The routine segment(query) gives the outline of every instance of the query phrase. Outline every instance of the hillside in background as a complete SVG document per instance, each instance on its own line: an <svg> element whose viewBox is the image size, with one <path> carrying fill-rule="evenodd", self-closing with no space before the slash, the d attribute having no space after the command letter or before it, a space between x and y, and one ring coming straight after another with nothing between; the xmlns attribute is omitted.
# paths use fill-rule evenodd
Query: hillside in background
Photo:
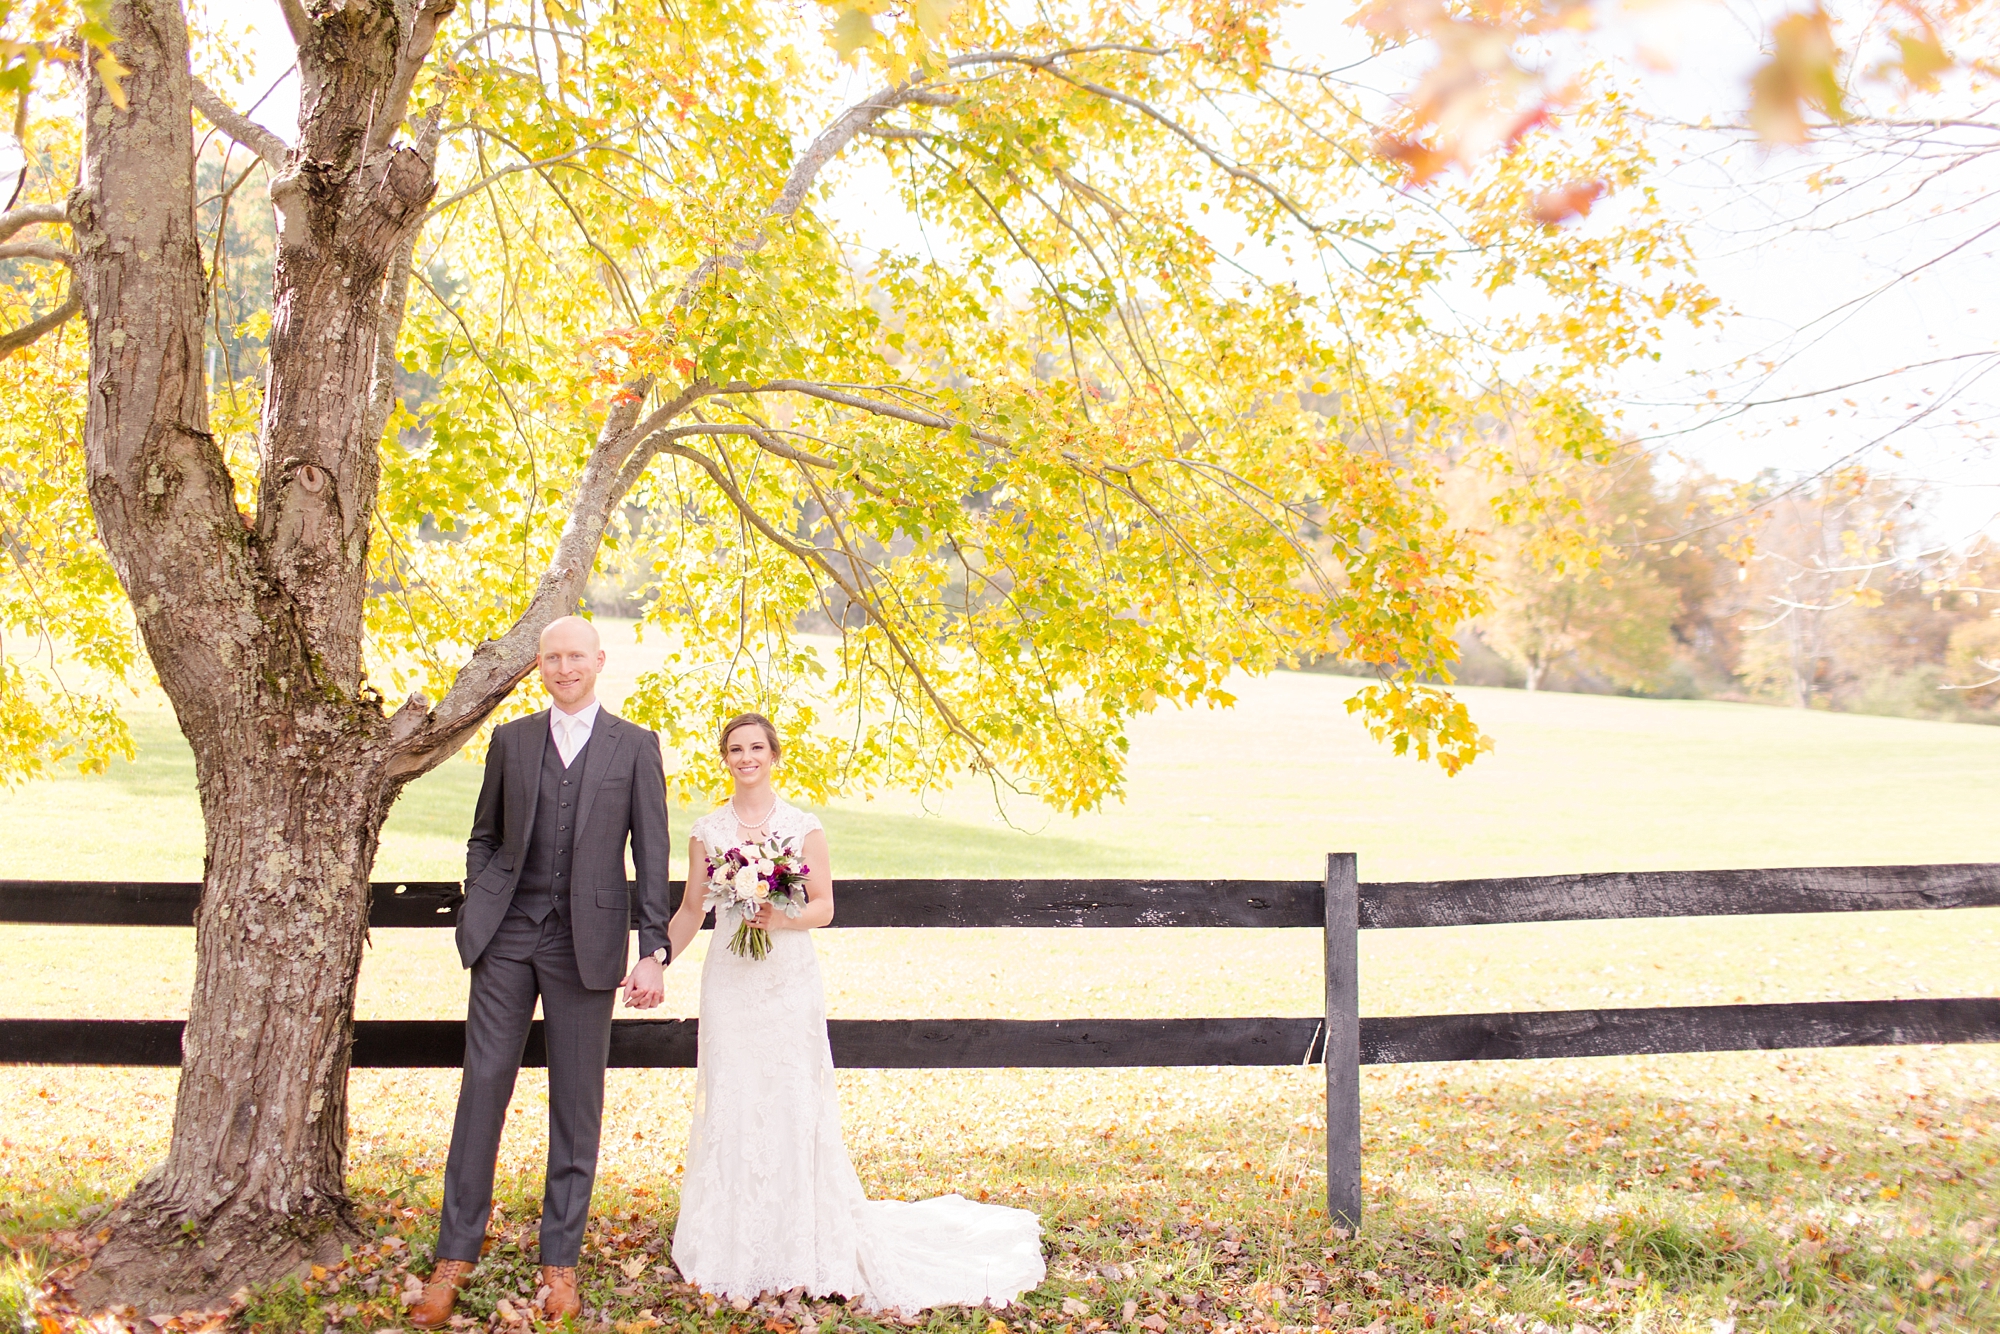
<svg viewBox="0 0 2000 1334"><path fill-rule="evenodd" d="M970 782L950 791L842 801L826 811L841 874L1314 877L1326 851L1358 851L1364 878L1392 880L1612 869L2000 861L2000 729L1699 701L1670 701L1470 688L1464 694L1496 748L1453 778L1374 743L1344 709L1355 682L1308 672L1234 681L1238 704L1227 710L1161 708L1135 725L1126 798L1074 820ZM171 880L199 877L203 843L191 759L164 705L141 699L130 712L141 754L98 778L68 776L0 793L0 877ZM411 786L390 816L374 878L458 879L480 766L461 757ZM615 706L663 652L657 632L637 642L631 623L606 622L605 700ZM675 829L685 831L690 811L675 810Z"/></svg>

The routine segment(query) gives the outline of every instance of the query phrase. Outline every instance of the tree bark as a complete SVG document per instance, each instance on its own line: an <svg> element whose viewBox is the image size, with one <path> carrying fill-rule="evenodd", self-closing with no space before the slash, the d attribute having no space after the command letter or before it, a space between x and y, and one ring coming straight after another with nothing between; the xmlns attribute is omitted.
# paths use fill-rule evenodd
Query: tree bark
<svg viewBox="0 0 2000 1334"><path fill-rule="evenodd" d="M146 1311L212 1305L247 1284L269 1281L313 1262L338 1260L343 1245L363 1239L345 1197L346 1093L354 992L367 917L368 875L391 794L359 757L293 746L288 761L245 739L270 723L268 715L255 727L196 740L202 802L208 833L204 894L197 916L197 965L170 1148L164 1164L146 1177L112 1216L113 1234L77 1290L89 1306L128 1301Z"/></svg>
<svg viewBox="0 0 2000 1334"><path fill-rule="evenodd" d="M85 1304L133 1303L145 1311L212 1305L245 1284L273 1280L360 1237L344 1192L346 1082L355 982L367 925L368 882L383 817L412 770L391 771L394 730L362 678L361 631L379 445L370 410L387 279L435 189L428 162L408 148L368 146L412 20L382 0L323 5L301 42L301 140L272 186L280 217L271 352L254 516L237 507L237 484L208 428L202 354L207 295L194 221L194 163L186 23L178 0L113 0L109 19L127 75L122 111L93 76L87 88L84 169L69 208L92 355L85 441L90 493L101 536L133 605L150 658L194 752L208 841L195 970L173 1135L166 1159L111 1215L112 1235L76 1289Z"/></svg>

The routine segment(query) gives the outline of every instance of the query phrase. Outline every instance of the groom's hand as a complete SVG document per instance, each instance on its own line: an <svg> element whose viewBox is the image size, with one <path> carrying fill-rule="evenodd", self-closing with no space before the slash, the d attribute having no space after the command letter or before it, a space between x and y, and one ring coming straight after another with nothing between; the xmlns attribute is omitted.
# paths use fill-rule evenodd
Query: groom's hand
<svg viewBox="0 0 2000 1334"><path fill-rule="evenodd" d="M649 956L641 959L624 981L623 1001L629 1008L652 1008L660 1004L664 998L663 967L656 959Z"/></svg>

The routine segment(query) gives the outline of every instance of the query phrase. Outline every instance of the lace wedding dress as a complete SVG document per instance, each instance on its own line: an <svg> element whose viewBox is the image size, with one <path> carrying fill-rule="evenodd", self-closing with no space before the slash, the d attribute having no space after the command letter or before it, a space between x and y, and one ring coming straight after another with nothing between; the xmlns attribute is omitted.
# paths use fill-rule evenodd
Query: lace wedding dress
<svg viewBox="0 0 2000 1334"><path fill-rule="evenodd" d="M843 1295L873 1309L912 1313L929 1306L1005 1304L1044 1279L1039 1220L1029 1211L974 1202L954 1194L914 1203L867 1199L843 1144L818 960L809 931L773 930L770 953L761 961L735 955L725 945L737 924L731 911L720 912L701 977L697 1073L693 1113L672 1256L684 1279L709 1292L733 1299L804 1287L812 1296ZM714 854L738 844L736 817L727 806L695 822L694 835ZM795 842L821 826L816 818L780 801L771 832Z"/></svg>

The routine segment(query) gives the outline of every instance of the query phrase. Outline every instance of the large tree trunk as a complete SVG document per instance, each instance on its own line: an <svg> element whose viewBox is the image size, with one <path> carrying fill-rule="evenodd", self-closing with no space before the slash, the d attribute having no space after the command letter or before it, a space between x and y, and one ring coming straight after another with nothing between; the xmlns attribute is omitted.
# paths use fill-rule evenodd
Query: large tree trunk
<svg viewBox="0 0 2000 1334"><path fill-rule="evenodd" d="M242 734L284 728L291 718L267 716L225 738L193 732L208 836L205 887L197 922L197 966L171 1143L165 1163L141 1182L114 1217L114 1231L79 1291L92 1304L126 1300L149 1310L201 1305L315 1261L330 1262L362 1235L350 1214L344 1189L347 1078L355 983L366 922L369 871L390 797L362 757L298 745L288 757Z"/></svg>
<svg viewBox="0 0 2000 1334"><path fill-rule="evenodd" d="M84 172L70 204L92 354L85 450L94 512L154 665L195 754L208 840L205 884L197 921L198 962L170 1152L111 1217L112 1236L77 1289L83 1301L175 1310L225 1299L243 1283L271 1280L357 1236L343 1190L347 1067L354 993L379 827L400 785L421 768L394 754L396 728L362 680L361 629L379 443L370 408L385 289L435 187L418 153L386 145L412 70L398 59L411 18L383 0L323 4L301 38L301 142L272 186L281 217L256 516L238 509L235 482L208 428L201 357L207 297L194 220L191 90L180 0L112 0L110 23L127 67L125 110L93 76L87 92Z"/></svg>

